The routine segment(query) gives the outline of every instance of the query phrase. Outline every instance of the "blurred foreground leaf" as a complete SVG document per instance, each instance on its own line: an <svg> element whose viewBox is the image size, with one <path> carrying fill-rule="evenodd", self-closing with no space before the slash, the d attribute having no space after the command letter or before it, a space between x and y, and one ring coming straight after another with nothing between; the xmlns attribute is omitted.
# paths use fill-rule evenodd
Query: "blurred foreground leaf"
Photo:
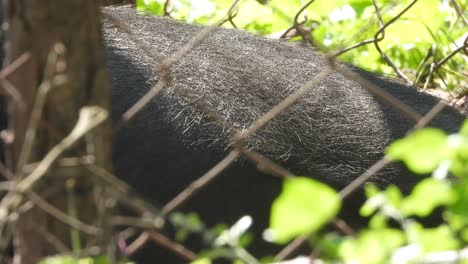
<svg viewBox="0 0 468 264"><path fill-rule="evenodd" d="M299 235L312 233L316 231L335 216L339 210L341 205L341 200L335 190L324 184L308 178L298 177L285 180L282 192L275 200L272 206L270 218L270 228L275 242L284 243Z"/></svg>

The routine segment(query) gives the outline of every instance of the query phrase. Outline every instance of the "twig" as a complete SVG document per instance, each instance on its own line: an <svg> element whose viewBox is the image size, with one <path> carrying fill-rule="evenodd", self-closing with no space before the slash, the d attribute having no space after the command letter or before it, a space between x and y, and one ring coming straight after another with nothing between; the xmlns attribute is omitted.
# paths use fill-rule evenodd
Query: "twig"
<svg viewBox="0 0 468 264"><path fill-rule="evenodd" d="M52 205L43 199L38 195L34 192L30 191L26 191L26 196L35 204L41 209L58 220L66 224L87 234L91 235L95 235L101 231L97 227L84 223L76 218L68 215Z"/></svg>
<svg viewBox="0 0 468 264"><path fill-rule="evenodd" d="M16 186L14 191L7 194L0 203L0 238L3 232L6 222L11 211L17 208L20 204L22 200L22 195L36 185L46 173L50 167L62 153L68 149L89 131L104 121L107 117L107 112L101 108L96 106L88 106L81 109L78 121L76 125L68 136L50 150L50 151L39 164L30 175L20 181Z"/></svg>
<svg viewBox="0 0 468 264"><path fill-rule="evenodd" d="M181 245L169 239L163 235L157 232L152 231L150 232L146 232L151 239L155 241L159 244L175 253L186 260L191 262L197 259L197 255L195 253Z"/></svg>
<svg viewBox="0 0 468 264"><path fill-rule="evenodd" d="M47 242L54 247L55 250L61 254L67 253L70 252L70 249L57 237L46 230L45 227L41 226L35 231L39 234L43 237L44 237Z"/></svg>
<svg viewBox="0 0 468 264"><path fill-rule="evenodd" d="M18 159L16 170L21 176L21 169L28 161L33 147L37 129L42 116L47 95L52 88L63 84L66 82L67 78L65 74L57 74L54 76L46 79L39 85L38 91L28 124L25 135ZM64 50L63 46L56 44L48 54L45 72L51 75L51 69L54 69L60 57L63 56Z"/></svg>

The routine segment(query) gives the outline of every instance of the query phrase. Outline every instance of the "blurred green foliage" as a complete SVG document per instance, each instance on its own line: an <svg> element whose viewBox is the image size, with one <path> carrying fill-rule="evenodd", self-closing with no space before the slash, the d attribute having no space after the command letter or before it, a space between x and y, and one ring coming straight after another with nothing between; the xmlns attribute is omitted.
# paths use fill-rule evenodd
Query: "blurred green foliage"
<svg viewBox="0 0 468 264"><path fill-rule="evenodd" d="M463 94L468 94L468 58L460 52L449 60L431 77L420 79L416 77L421 74L427 76L432 62L440 60L462 45L468 34L464 23L457 13L451 2L447 0L425 0L416 2L416 4L386 28L383 40L379 42L379 46L398 68L413 81L418 80L420 86L438 88ZM304 22L304 27L309 31L316 46L325 52L342 49L365 40L373 39L380 28L375 8L370 0L316 0L299 17L298 22ZM294 18L304 3L309 1L271 0L267 1L244 0L239 3L231 23L226 21L223 26L240 28L262 35L279 36L293 25ZM175 18L199 24L212 24L221 19L232 4L232 0L171 0L170 15ZM341 54L340 59L369 70L392 75L397 75L383 58L374 45L371 43ZM387 23L410 4L412 0L379 0L378 4L383 22ZM164 0L137 0L137 9L160 15L164 13ZM467 17L468 0L457 0L463 13Z"/></svg>
<svg viewBox="0 0 468 264"><path fill-rule="evenodd" d="M38 263L41 264L107 264L114 263L116 262L111 262L108 257L104 256L101 256L93 258L87 257L89 258L77 258L70 256L53 256L55 257L50 257L45 259ZM133 264L133 262L119 262L117 263L124 264Z"/></svg>
<svg viewBox="0 0 468 264"><path fill-rule="evenodd" d="M336 214L335 209L337 203L332 190L318 185L314 181L303 178L297 178L285 181L283 191L272 207L271 220L281 217L282 225L273 226L276 232L287 235L288 240L304 234L310 235L311 246L321 252L320 258L327 263L393 263L417 263L427 261L433 261L431 253L437 253L441 256L449 256L448 251L456 255L458 250L466 249L468 242L468 121L464 122L458 134L448 135L439 129L429 128L418 130L404 138L396 141L388 148L387 156L394 161L401 161L416 173L433 175L421 180L406 197L396 186L390 186L383 190L372 184L367 184L365 190L368 198L360 211L361 215L370 218L368 228L362 229L354 236L345 236L332 232L320 233L317 228L312 228L300 222L314 223L317 219L327 221ZM426 227L417 220L430 216L436 209L442 211L440 225L433 227ZM275 206L282 200L290 201L281 213L275 212ZM446 258L433 263L453 263ZM293 189L289 186L293 181L299 185ZM322 192L328 193L326 197L318 198ZM277 241L283 242L286 240L280 237Z"/></svg>
<svg viewBox="0 0 468 264"><path fill-rule="evenodd" d="M335 217L339 210L341 205L341 199L334 189L324 184L312 179L303 177L295 177L284 181L282 193L272 204L270 219L271 239L280 243L285 243L300 235L312 233L318 231L323 225L327 223Z"/></svg>

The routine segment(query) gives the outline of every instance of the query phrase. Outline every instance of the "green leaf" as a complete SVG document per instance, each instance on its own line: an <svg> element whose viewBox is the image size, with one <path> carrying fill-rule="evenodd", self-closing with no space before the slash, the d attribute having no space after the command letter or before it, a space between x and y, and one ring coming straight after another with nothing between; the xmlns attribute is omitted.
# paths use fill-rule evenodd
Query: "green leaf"
<svg viewBox="0 0 468 264"><path fill-rule="evenodd" d="M465 228L460 231L460 236L465 243L468 243L468 228Z"/></svg>
<svg viewBox="0 0 468 264"><path fill-rule="evenodd" d="M327 258L337 259L338 257L340 246L346 238L337 234L338 233L328 233L321 237L315 242L316 243L311 245L312 247L318 244L320 252L322 257Z"/></svg>
<svg viewBox="0 0 468 264"><path fill-rule="evenodd" d="M91 257L85 258L81 258L79 259L72 256L53 256L45 259L38 263L41 264L108 264L109 260L107 256L99 256L92 258ZM133 262L117 262L119 263L123 263L130 264Z"/></svg>
<svg viewBox="0 0 468 264"><path fill-rule="evenodd" d="M210 264L212 263L210 259L208 258L203 258L196 260L190 263L193 264Z"/></svg>
<svg viewBox="0 0 468 264"><path fill-rule="evenodd" d="M39 264L77 264L77 260L72 257L68 256L56 256L52 257L49 257L41 261Z"/></svg>
<svg viewBox="0 0 468 264"><path fill-rule="evenodd" d="M154 14L163 14L164 8L164 1L158 0L137 0L136 3L136 7L138 11L142 11Z"/></svg>
<svg viewBox="0 0 468 264"><path fill-rule="evenodd" d="M468 224L468 209L467 211L468 205L468 179L463 179L456 183L456 184L453 189L454 195L454 201L452 205L450 207L450 213L462 219L458 219L458 221L463 220L464 224Z"/></svg>
<svg viewBox="0 0 468 264"><path fill-rule="evenodd" d="M407 228L407 230L410 242L416 243L421 246L424 252L430 252L447 250L456 249L460 246L458 240L455 236L450 227L446 225L442 225L435 228L424 228L421 224L417 223L411 223Z"/></svg>
<svg viewBox="0 0 468 264"><path fill-rule="evenodd" d="M339 251L339 255L341 259L346 261L346 263L386 263L394 250L403 245L405 240L402 231L395 229L384 228L382 229L372 229L361 232L357 238L347 238L340 246Z"/></svg>
<svg viewBox="0 0 468 264"><path fill-rule="evenodd" d="M335 216L339 210L341 203L340 198L334 189L324 184L309 178L295 177L284 181L282 193L275 200L272 206L270 218L270 228L273 233L275 242L284 243L297 236L304 234L312 233L316 231Z"/></svg>
<svg viewBox="0 0 468 264"><path fill-rule="evenodd" d="M396 141L390 145L386 152L387 155L394 161L399 160L403 161L413 172L421 174L429 173L436 169L441 161L447 158L449 149L447 145L447 136L444 131L434 128L426 128L417 131L402 139Z"/></svg>
<svg viewBox="0 0 468 264"><path fill-rule="evenodd" d="M448 144L452 150L452 154L450 157L450 172L459 177L464 178L468 178L468 137L461 134L462 132L459 134L449 136Z"/></svg>
<svg viewBox="0 0 468 264"><path fill-rule="evenodd" d="M380 208L380 212L387 216L395 217L395 208L397 208L401 202L402 198L402 194L398 187L391 185L387 187L384 191L379 191L375 185L366 186L366 194L368 198L364 204L360 209L360 214L364 216L370 216Z"/></svg>
<svg viewBox="0 0 468 264"><path fill-rule="evenodd" d="M364 188L367 199L365 203L361 206L360 210L360 214L363 216L367 217L372 215L381 205L384 201L385 198L381 191L376 185L372 184L366 184Z"/></svg>
<svg viewBox="0 0 468 264"><path fill-rule="evenodd" d="M422 217L428 216L436 207L450 204L454 198L454 194L451 187L449 182L445 180L439 180L432 178L427 178L418 183L414 188L409 196L402 201L401 210L405 216L416 215Z"/></svg>
<svg viewBox="0 0 468 264"><path fill-rule="evenodd" d="M468 137L468 119L464 121L460 130L459 133L460 134L465 137Z"/></svg>

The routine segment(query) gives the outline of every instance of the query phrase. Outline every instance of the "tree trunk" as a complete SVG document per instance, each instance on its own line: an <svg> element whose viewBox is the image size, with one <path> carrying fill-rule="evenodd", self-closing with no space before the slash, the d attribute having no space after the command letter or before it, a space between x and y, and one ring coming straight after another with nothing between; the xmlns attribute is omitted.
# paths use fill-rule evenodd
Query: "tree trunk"
<svg viewBox="0 0 468 264"><path fill-rule="evenodd" d="M94 0L4 0L4 19L6 27L5 44L6 53L5 66L14 61L23 54L28 53L31 58L7 78L21 95L25 107L13 100L8 101L9 129L14 135L14 142L7 147L7 165L18 180L28 176L27 165L39 161L72 130L77 121L80 108L85 105L95 105L108 109L109 88L100 28L98 2ZM74 238L73 246L76 254L80 247L97 245L102 249L105 232L101 230L95 236L72 229L50 213L46 213L38 200L30 198L37 194L49 203L69 216L89 225L99 225L96 219L102 219L95 201L95 195L97 186L87 171L79 166L73 166L65 168L55 165L49 171L33 189L34 193L23 194L24 200L31 199L36 206L19 216L15 224L14 241L15 263L36 263L45 256L72 248L70 241ZM93 131L86 144L82 140L60 157L80 157L91 154L96 164L110 170L110 123L106 122ZM38 90L41 85L59 80L59 73L66 77L65 82L52 84L48 93L37 130L35 140L30 145L30 155L24 155L28 146L24 142L33 107L38 101ZM65 188L65 182L70 188ZM77 210L76 216L72 210ZM90 149L90 141L93 145Z"/></svg>
<svg viewBox="0 0 468 264"><path fill-rule="evenodd" d="M115 5L130 4L134 5L136 4L136 0L102 0L102 5L106 6Z"/></svg>

